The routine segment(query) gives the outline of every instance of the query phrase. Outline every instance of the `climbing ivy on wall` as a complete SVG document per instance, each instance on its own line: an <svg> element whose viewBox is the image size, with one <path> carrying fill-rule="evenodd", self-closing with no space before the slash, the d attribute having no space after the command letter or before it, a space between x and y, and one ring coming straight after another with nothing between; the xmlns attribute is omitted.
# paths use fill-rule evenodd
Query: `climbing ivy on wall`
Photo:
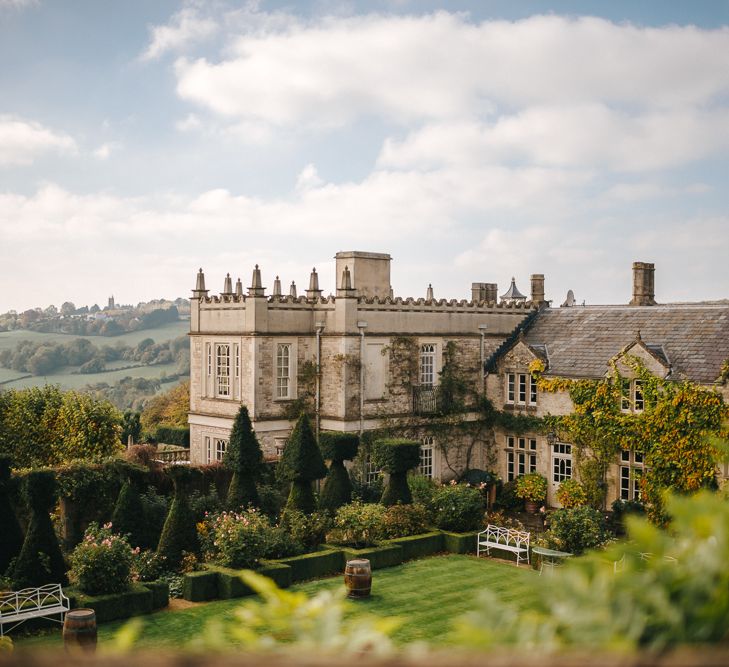
<svg viewBox="0 0 729 667"><path fill-rule="evenodd" d="M664 524L663 495L666 490L690 492L715 484L716 452L710 436L726 437L726 421L729 416L729 409L719 392L688 381L678 382L654 377L637 358L627 356L624 360L641 382L646 409L640 413L625 413L621 411L621 388L623 379L615 366L611 378L592 380L547 379L538 377L539 390L551 392L567 391L574 405L574 411L569 415L545 417L545 425L575 446L577 468L594 505L604 505L606 487L605 480L608 467L616 461L622 449L644 453L645 470L641 480L641 489L651 520Z"/></svg>

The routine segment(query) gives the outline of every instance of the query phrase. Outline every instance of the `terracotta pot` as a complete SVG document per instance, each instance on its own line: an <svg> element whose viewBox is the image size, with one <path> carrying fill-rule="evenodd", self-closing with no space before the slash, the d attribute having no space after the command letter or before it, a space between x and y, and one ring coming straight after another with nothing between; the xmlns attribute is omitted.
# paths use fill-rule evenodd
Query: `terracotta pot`
<svg viewBox="0 0 729 667"><path fill-rule="evenodd" d="M525 511L530 514L535 514L538 512L540 505L537 501L525 500Z"/></svg>
<svg viewBox="0 0 729 667"><path fill-rule="evenodd" d="M344 576L347 593L349 598L362 598L370 596L372 579L372 575L370 561L366 559L355 559L347 561Z"/></svg>

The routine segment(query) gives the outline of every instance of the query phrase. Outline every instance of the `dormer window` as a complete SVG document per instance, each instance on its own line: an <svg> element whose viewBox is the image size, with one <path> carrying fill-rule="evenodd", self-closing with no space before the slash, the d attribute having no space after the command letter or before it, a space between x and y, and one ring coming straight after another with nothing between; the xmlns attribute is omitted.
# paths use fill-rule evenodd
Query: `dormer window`
<svg viewBox="0 0 729 667"><path fill-rule="evenodd" d="M529 373L506 373L506 404L535 406L537 403L537 385Z"/></svg>
<svg viewBox="0 0 729 667"><path fill-rule="evenodd" d="M626 412L640 413L644 410L645 404L643 390L643 381L639 379L630 380L631 379L621 379L621 411Z"/></svg>

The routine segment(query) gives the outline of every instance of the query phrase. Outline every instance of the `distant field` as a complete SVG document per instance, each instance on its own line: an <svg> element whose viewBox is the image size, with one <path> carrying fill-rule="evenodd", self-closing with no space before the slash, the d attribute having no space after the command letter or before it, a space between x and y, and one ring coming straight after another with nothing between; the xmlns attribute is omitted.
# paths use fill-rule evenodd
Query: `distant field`
<svg viewBox="0 0 729 667"><path fill-rule="evenodd" d="M0 332L0 350L8 348L14 348L20 341L29 340L36 343L41 342L64 343L77 338L83 338L88 340L93 344L99 347L120 343L127 346L134 346L146 338L152 338L157 344L187 334L190 326L189 319L165 324L155 328L131 332L112 337L96 336L84 336L53 333L41 333L24 330L17 330L6 332Z"/></svg>
<svg viewBox="0 0 729 667"><path fill-rule="evenodd" d="M117 381L126 377L140 377L148 379L158 378L164 373L170 376L176 372L176 363L151 366L145 366L123 370L92 374L73 374L69 372L24 378L19 380L5 383L1 386L6 389L17 389L30 387L43 386L47 384L58 384L63 389L79 389L88 384L93 384L104 382L110 385ZM0 381L7 378L3 377L2 372L15 373L15 371L6 371L6 369L0 369ZM165 390L175 385L176 383L164 383Z"/></svg>

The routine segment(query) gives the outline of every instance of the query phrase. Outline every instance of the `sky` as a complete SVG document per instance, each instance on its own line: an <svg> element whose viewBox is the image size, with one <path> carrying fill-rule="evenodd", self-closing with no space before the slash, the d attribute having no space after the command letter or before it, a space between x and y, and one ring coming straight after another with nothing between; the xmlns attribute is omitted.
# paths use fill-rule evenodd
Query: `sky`
<svg viewBox="0 0 729 667"><path fill-rule="evenodd" d="M226 273L248 285L256 263L270 292L275 276L304 292L312 266L317 268L325 295L336 288L333 256L341 249L391 253L394 295L424 297L431 282L436 298L468 298L471 282L496 282L503 294L513 275L521 291L528 294L530 273L544 273L546 296L559 306L569 289L588 304L629 302L632 261L655 262L656 300L663 302L729 298L729 0L665 1L426 1L311 2L0 0L0 312L70 302L103 305L112 293L119 304L189 295L201 266L212 294L221 291Z"/></svg>

